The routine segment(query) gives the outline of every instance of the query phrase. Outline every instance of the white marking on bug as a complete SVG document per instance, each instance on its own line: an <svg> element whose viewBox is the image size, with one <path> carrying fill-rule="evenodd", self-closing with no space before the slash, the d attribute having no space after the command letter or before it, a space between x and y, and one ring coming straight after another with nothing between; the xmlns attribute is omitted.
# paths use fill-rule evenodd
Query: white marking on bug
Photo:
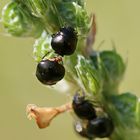
<svg viewBox="0 0 140 140"><path fill-rule="evenodd" d="M83 129L80 123L78 122L76 125L76 129L78 132L82 132Z"/></svg>

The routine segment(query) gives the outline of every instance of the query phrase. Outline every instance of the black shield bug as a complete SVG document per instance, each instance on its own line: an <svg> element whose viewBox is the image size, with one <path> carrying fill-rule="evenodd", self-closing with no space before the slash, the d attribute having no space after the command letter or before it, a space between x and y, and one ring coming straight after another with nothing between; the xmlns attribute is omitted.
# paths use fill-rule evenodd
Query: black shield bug
<svg viewBox="0 0 140 140"><path fill-rule="evenodd" d="M77 34L74 28L73 28L69 26L68 27L64 27L60 29L60 31L55 34L52 35L52 38L51 45L55 52L56 53L62 56L66 55L70 55L73 54L76 48L78 38L77 40Z"/></svg>
<svg viewBox="0 0 140 140"><path fill-rule="evenodd" d="M96 113L92 103L90 102L88 101L90 100L85 100L85 97L84 96L80 96L77 92L77 95L76 93L73 99L72 106L75 113L78 117L82 119L86 119L90 120L96 118Z"/></svg>
<svg viewBox="0 0 140 140"><path fill-rule="evenodd" d="M65 74L65 69L62 64L59 63L57 59L46 59L48 60L44 60L40 61L38 65L37 64L36 75L37 79L42 83L46 85L53 85L55 84L63 78Z"/></svg>
<svg viewBox="0 0 140 140"><path fill-rule="evenodd" d="M88 135L93 136L99 137L100 138L109 137L112 133L114 129L114 127L113 123L111 119L106 117L98 117L94 119L89 121L87 127L87 131Z"/></svg>

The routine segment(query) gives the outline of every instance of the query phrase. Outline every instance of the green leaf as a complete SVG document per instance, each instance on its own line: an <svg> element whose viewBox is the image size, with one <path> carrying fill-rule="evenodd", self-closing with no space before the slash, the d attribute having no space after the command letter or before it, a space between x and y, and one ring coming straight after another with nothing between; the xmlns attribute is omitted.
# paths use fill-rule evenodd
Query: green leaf
<svg viewBox="0 0 140 140"><path fill-rule="evenodd" d="M109 74L109 76L113 79L111 80L119 81L121 80L125 70L125 65L123 61L121 56L114 51L102 51L100 54L100 58L102 62Z"/></svg>
<svg viewBox="0 0 140 140"><path fill-rule="evenodd" d="M78 56L78 64L75 66L77 73L78 76L81 81L84 88L88 93L92 93L94 95L98 95L98 94L100 87L100 79L99 79L97 71L93 68L89 61L84 58L83 56L79 55Z"/></svg>
<svg viewBox="0 0 140 140"><path fill-rule="evenodd" d="M34 45L33 48L33 54L35 61L39 62L44 58L42 57L47 57L45 56L49 57L53 54L54 54L53 50L52 49L50 43L51 45L51 36L50 36L44 31L41 36L41 37L36 40Z"/></svg>
<svg viewBox="0 0 140 140"><path fill-rule="evenodd" d="M11 34L12 35L20 37L20 36L25 37L39 37L43 30L43 26L40 20L40 19L37 18L31 15L24 5L19 4L15 2L10 2L3 8L2 15L2 21L7 32Z"/></svg>
<svg viewBox="0 0 140 140"><path fill-rule="evenodd" d="M67 25L69 25L77 29L77 30L79 34L79 35L83 36L81 35L85 36L88 32L89 30L89 26L90 22L89 18L85 9L84 9L79 5L75 2L66 2L62 3L59 3L57 6L60 16L64 24L65 23Z"/></svg>
<svg viewBox="0 0 140 140"><path fill-rule="evenodd" d="M40 19L44 26L46 31L51 34L59 30L60 26L61 27L58 19L58 15L57 15L55 10L54 7L54 2L49 0L15 0L16 2L26 6L26 8L31 15L36 17Z"/></svg>
<svg viewBox="0 0 140 140"><path fill-rule="evenodd" d="M86 11L84 8L85 3L84 0L44 0L20 0L22 1L16 0L17 3L20 3L26 6L30 12L30 14L34 15L35 17L39 17L45 26L45 30L51 34L58 31L62 26L69 25L77 29L79 35L83 35L84 36L88 33L90 21Z"/></svg>
<svg viewBox="0 0 140 140"><path fill-rule="evenodd" d="M110 137L114 140L122 139L123 140L139 140L140 133L139 135L140 127L140 102L139 98L132 94L128 92L120 95L115 95L110 98L113 106L114 106L114 110L113 110L111 115L114 116L113 119L115 123L116 126L114 134Z"/></svg>
<svg viewBox="0 0 140 140"><path fill-rule="evenodd" d="M49 0L21 0L21 3L26 5L31 12L31 13L37 17L40 17L44 15L47 11L49 6L48 1Z"/></svg>
<svg viewBox="0 0 140 140"><path fill-rule="evenodd" d="M103 81L103 90L108 92L109 90L112 94L114 90L114 94L118 89L118 87L120 83L123 78L125 70L126 67L124 62L122 58L116 51L112 50L111 51L107 50L109 51L94 52L93 55L90 56L90 58L94 65L97 70L99 71Z"/></svg>
<svg viewBox="0 0 140 140"><path fill-rule="evenodd" d="M120 114L121 115L121 119L123 122L124 123L129 126L137 124L136 123L136 107L138 102L139 104L137 97L134 95L130 93L125 93L117 96L113 96L112 99L112 101L116 109ZM138 115L140 116L140 111Z"/></svg>
<svg viewBox="0 0 140 140"><path fill-rule="evenodd" d="M85 6L85 0L61 0L59 1L68 2L74 2L83 7ZM58 0L56 0L56 1L57 1Z"/></svg>

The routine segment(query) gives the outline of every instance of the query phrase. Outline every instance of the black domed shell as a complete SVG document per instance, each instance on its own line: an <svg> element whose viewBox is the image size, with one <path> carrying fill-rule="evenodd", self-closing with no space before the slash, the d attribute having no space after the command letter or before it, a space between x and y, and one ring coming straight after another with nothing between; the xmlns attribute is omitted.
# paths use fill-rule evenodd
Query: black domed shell
<svg viewBox="0 0 140 140"><path fill-rule="evenodd" d="M72 106L75 113L78 117L82 119L86 119L90 120L96 118L96 113L92 103L91 103L87 100L82 99L84 98L77 98L75 97L79 95L75 95L73 99Z"/></svg>
<svg viewBox="0 0 140 140"><path fill-rule="evenodd" d="M75 28L69 27L63 27L65 28L61 28L60 31L53 35L52 38L51 45L55 52L56 53L62 56L66 55L70 55L73 54L76 48L78 38L77 40L77 34L75 30L73 29Z"/></svg>
<svg viewBox="0 0 140 140"><path fill-rule="evenodd" d="M114 126L112 120L108 118L103 117L101 118L97 118L89 121L89 122L87 126L87 131L88 135L93 136L99 137L100 138L109 137L112 133L114 129Z"/></svg>
<svg viewBox="0 0 140 140"><path fill-rule="evenodd" d="M65 67L64 69L63 65L59 64L57 61L43 60L37 65L36 74L36 76L38 80L42 83L46 85L53 85L55 84L63 78L65 74Z"/></svg>

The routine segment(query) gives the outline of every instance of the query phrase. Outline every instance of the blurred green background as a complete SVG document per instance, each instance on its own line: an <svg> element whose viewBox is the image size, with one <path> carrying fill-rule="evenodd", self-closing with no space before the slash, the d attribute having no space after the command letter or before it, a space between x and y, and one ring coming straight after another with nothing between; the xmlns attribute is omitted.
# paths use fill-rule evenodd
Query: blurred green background
<svg viewBox="0 0 140 140"><path fill-rule="evenodd" d="M30 38L20 38L10 37L6 35L3 29L2 25L0 25L0 111L0 139L7 140L46 140L44 139L51 140L59 139L64 140L77 140L81 138L74 134L72 124L73 120L70 114L66 113L56 118L52 123L50 127L42 130L38 129L36 125L33 121L29 121L26 117L25 110L27 103L34 103L40 106L56 106L65 103L68 99L67 93L61 93L55 90L46 87L40 84L35 77L35 73L36 65L33 59L32 54L32 45L34 40ZM121 85L120 92L126 91L130 91L140 96L139 89L140 91L140 66L139 62L140 56L139 54L140 50L140 15L140 7L139 9L140 1L138 0L87 0L87 7L88 11L96 14L97 30L96 42L94 46L97 47L103 39L105 42L102 47L102 49L107 48L111 49L111 40L114 40L118 51L124 58L126 61L128 58L128 64L126 73L123 81ZM9 1L7 0L0 0L0 12L3 6Z"/></svg>

